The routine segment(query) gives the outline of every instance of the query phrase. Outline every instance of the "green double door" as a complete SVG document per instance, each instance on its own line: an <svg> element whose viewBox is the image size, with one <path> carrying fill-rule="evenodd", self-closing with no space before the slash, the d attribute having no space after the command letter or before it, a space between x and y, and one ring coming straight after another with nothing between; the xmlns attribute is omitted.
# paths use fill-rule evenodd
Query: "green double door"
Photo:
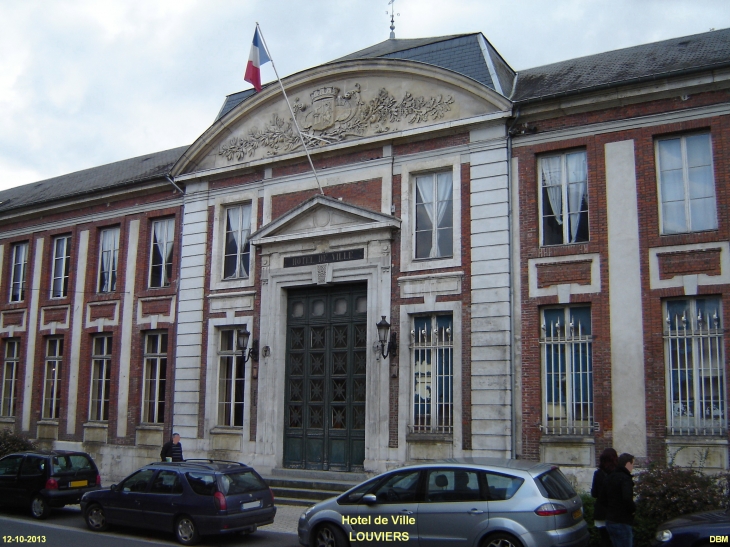
<svg viewBox="0 0 730 547"><path fill-rule="evenodd" d="M363 284L341 285L326 289L298 289L289 291L287 310L287 331L284 466L294 468L345 471L362 470L364 461L367 336L367 286Z"/></svg>

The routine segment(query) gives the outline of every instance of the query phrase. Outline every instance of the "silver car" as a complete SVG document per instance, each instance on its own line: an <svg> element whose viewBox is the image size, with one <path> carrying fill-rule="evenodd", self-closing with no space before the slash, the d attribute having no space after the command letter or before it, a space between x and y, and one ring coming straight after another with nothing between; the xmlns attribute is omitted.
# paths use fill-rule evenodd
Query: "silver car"
<svg viewBox="0 0 730 547"><path fill-rule="evenodd" d="M379 475L334 498L319 503L306 510L299 519L298 528L299 542L308 547L341 547L351 545L408 545L424 547L584 547L589 541L588 527L583 517L582 501L557 466L520 460L478 459L452 459L405 467Z"/></svg>

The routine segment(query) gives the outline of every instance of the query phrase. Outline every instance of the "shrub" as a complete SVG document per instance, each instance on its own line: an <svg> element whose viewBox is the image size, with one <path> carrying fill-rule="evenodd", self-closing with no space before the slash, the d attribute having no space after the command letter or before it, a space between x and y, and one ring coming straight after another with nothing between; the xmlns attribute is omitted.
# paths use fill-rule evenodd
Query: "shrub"
<svg viewBox="0 0 730 547"><path fill-rule="evenodd" d="M0 430L0 457L10 453L19 451L32 450L36 448L36 445L25 437L19 434L14 433L11 429L7 429Z"/></svg>
<svg viewBox="0 0 730 547"><path fill-rule="evenodd" d="M584 517L589 527L590 539L588 547L599 547L600 538L598 530L594 526L594 513L595 499L588 493L582 493L581 497L583 504L583 509Z"/></svg>
<svg viewBox="0 0 730 547"><path fill-rule="evenodd" d="M671 466L652 466L646 471L635 476L635 491L637 506L634 530L636 547L644 547L649 545L656 532L657 526L666 521L690 513L724 508L727 502L727 475L705 475L696 469Z"/></svg>

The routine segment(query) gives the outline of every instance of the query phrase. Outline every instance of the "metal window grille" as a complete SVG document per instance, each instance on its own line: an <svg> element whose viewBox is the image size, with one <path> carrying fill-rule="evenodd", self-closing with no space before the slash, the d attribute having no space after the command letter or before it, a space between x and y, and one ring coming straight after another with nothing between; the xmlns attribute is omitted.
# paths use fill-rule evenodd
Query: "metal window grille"
<svg viewBox="0 0 730 547"><path fill-rule="evenodd" d="M168 335L164 332L146 334L145 341L143 397L143 412L142 421L148 423L164 423L165 394L167 358Z"/></svg>
<svg viewBox="0 0 730 547"><path fill-rule="evenodd" d="M112 336L98 336L93 339L92 371L91 380L91 394L90 401L89 420L94 421L105 421L109 419L109 401L111 378Z"/></svg>
<svg viewBox="0 0 730 547"><path fill-rule="evenodd" d="M232 329L220 330L219 363L220 368L219 378L218 424L225 426L243 426L244 396L244 364L242 355L236 346L236 331Z"/></svg>
<svg viewBox="0 0 730 547"><path fill-rule="evenodd" d="M17 381L17 377L19 354L19 341L16 339L7 339L5 342L5 359L3 364L2 389L0 396L0 416L7 417L11 417L15 415L15 408Z"/></svg>
<svg viewBox="0 0 730 547"><path fill-rule="evenodd" d="M411 349L414 387L411 432L445 433L450 435L453 431L453 325L451 316L415 317L414 328L411 332Z"/></svg>
<svg viewBox="0 0 730 547"><path fill-rule="evenodd" d="M727 425L725 401L724 339L719 308L719 299L698 299L687 301L673 301L667 303L666 328L664 335L669 388L668 399L668 435L727 435Z"/></svg>
<svg viewBox="0 0 730 547"><path fill-rule="evenodd" d="M45 419L59 419L61 378L63 349L63 338L49 338L46 343L45 376L42 417Z"/></svg>
<svg viewBox="0 0 730 547"><path fill-rule="evenodd" d="M592 336L590 332L590 320L580 320L572 315L575 310L567 308L558 310L550 310L554 317L546 320L547 311L543 312L542 338L540 342L543 367L543 421L541 428L545 434L590 435L593 430L593 406Z"/></svg>

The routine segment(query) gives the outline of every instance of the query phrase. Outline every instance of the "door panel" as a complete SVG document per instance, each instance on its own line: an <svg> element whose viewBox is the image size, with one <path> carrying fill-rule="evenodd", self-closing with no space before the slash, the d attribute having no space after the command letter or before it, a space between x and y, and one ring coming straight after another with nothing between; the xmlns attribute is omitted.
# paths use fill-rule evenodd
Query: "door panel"
<svg viewBox="0 0 730 547"><path fill-rule="evenodd" d="M337 286L326 289L291 290L288 298L285 430L285 463L286 467L347 471L362 468L364 456L365 401L366 385L367 301L366 284Z"/></svg>

